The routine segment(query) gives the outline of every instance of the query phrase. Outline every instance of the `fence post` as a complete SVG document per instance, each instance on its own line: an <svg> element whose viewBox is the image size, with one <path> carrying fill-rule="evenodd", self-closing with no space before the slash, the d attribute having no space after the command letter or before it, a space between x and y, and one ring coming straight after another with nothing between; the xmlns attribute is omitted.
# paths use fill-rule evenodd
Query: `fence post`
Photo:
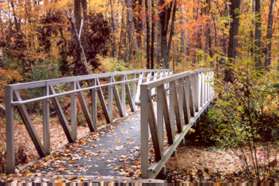
<svg viewBox="0 0 279 186"><path fill-rule="evenodd" d="M14 108L11 102L13 101L13 91L11 87L9 86L7 86L5 92L5 99L6 117L6 147L7 151L6 158L6 172L9 173L13 173L15 169L15 155L14 136Z"/></svg>
<svg viewBox="0 0 279 186"><path fill-rule="evenodd" d="M76 93L72 93L74 94L71 94L71 128L73 140L75 141L77 137L77 106ZM77 89L77 84L75 80L72 85L72 89L75 90Z"/></svg>
<svg viewBox="0 0 279 186"><path fill-rule="evenodd" d="M109 116L112 120L113 112L112 114L113 109L112 111L113 101L113 89L112 85L109 85L108 88L108 110ZM109 83L112 84L113 80L113 74L109 79Z"/></svg>
<svg viewBox="0 0 279 186"><path fill-rule="evenodd" d="M97 127L97 96L96 92L97 94L96 88L92 88L94 89L91 89L91 93L92 105L91 115L93 124L96 129ZM97 79L93 79L92 82L92 86L96 86L97 85L96 80Z"/></svg>
<svg viewBox="0 0 279 186"><path fill-rule="evenodd" d="M50 152L50 141L49 124L49 119L50 115L49 106L49 100L48 98L43 101L43 138L44 146L46 154L49 154ZM45 96L49 96L49 87L47 82L46 84L44 92L45 90Z"/></svg>
<svg viewBox="0 0 279 186"><path fill-rule="evenodd" d="M148 178L148 155L148 142L149 136L148 117L148 111L149 109L147 108L148 90L146 86L141 86L140 91L140 101L141 105L140 109L141 125L141 133L140 131L141 139L141 153L140 151L141 157L141 169L142 177L144 178Z"/></svg>
<svg viewBox="0 0 279 186"><path fill-rule="evenodd" d="M123 83L121 83L121 104L123 112L123 115L126 116L127 116L126 105L126 76L124 75L121 77L121 81L123 81Z"/></svg>

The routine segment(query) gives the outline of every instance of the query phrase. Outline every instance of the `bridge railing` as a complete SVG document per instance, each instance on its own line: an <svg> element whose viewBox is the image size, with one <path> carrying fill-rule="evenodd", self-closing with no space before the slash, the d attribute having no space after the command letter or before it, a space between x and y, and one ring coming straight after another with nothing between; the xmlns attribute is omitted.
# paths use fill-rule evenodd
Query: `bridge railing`
<svg viewBox="0 0 279 186"><path fill-rule="evenodd" d="M127 110L126 106L128 105L133 113L137 108L136 104L139 100L140 92L139 88L142 83L165 77L171 74L171 70L163 69L160 70L138 70L130 71L95 74L71 77L24 83L20 83L7 86L5 94L6 118L6 147L7 151L6 162L6 171L9 173L14 171L15 167L15 142L14 130L16 114L20 116L35 147L40 157L44 157L50 153L50 129L49 127L51 115L56 114L59 121L67 138L68 142L74 142L77 138L78 102L90 131L95 131L98 129L97 120L97 102L101 108L107 123L111 123L114 118L113 110L115 104L119 117L127 116ZM41 138L38 134L33 124L34 115L38 115L42 116L43 134ZM41 113L35 112L30 109L31 105L36 103L36 109L40 108ZM65 108L65 102L69 103L68 109ZM121 91L119 95L119 90Z"/></svg>
<svg viewBox="0 0 279 186"><path fill-rule="evenodd" d="M214 73L209 69L196 70L198 71L180 73L162 79L144 83L141 86L141 166L142 176L146 178L153 178L157 176L183 139L189 130L201 115L208 107L214 96L213 81Z"/></svg>

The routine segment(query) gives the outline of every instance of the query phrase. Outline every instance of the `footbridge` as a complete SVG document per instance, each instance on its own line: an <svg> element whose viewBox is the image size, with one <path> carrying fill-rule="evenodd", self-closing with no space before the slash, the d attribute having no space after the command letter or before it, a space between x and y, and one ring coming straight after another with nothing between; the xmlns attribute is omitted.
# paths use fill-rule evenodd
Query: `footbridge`
<svg viewBox="0 0 279 186"><path fill-rule="evenodd" d="M140 70L106 73L79 76L8 85L5 94L6 118L6 147L7 151L6 162L6 171L10 173L14 172L16 167L16 158L15 153L16 149L14 128L20 118L24 125L41 159L44 163L34 167L32 171L63 175L114 176L139 176L143 178L155 178L165 166L166 163L191 128L208 108L214 96L213 83L214 73L209 69L201 69L175 74L166 68L157 70ZM70 145L58 152L53 152L51 144L50 121L57 117L57 121L61 126ZM79 124L86 124L90 132L81 142L77 137ZM35 118L40 118L43 132L40 136L34 126ZM54 156L56 158L48 158Z"/></svg>

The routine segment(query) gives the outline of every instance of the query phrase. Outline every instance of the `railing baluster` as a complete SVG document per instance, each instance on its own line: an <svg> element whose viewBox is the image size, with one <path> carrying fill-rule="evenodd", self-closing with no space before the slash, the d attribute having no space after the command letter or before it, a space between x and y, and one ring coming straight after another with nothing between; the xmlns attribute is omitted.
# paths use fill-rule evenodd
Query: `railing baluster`
<svg viewBox="0 0 279 186"><path fill-rule="evenodd" d="M121 102L118 91L116 85L112 85L113 93L113 95L115 99L118 110L121 117L124 117L124 113L123 108L121 104ZM115 82L114 76L112 79L112 82Z"/></svg>
<svg viewBox="0 0 279 186"><path fill-rule="evenodd" d="M77 137L77 113L78 115L77 110L77 105L76 94L74 93L72 94L71 95L71 114L70 118L72 133L74 139L78 138ZM73 82L72 87L73 90L76 90L77 89L77 85L76 82Z"/></svg>
<svg viewBox="0 0 279 186"><path fill-rule="evenodd" d="M96 88L95 88L91 90L91 96L92 104L91 115L94 128L97 128L97 93ZM92 85L93 86L97 84L96 79L94 79L91 81Z"/></svg>
<svg viewBox="0 0 279 186"><path fill-rule="evenodd" d="M125 82L121 84L121 103L123 111L123 115L126 116L127 116L126 105L126 84L128 84L124 81L126 81L126 77L124 74L121 78L122 82L123 81Z"/></svg>
<svg viewBox="0 0 279 186"><path fill-rule="evenodd" d="M113 89L112 85L109 85L108 88L108 108L107 106L109 115L110 118L113 118L113 113L112 113L113 111L113 107L112 109L113 105ZM108 79L109 83L112 83L113 81L113 77L109 77Z"/></svg>
<svg viewBox="0 0 279 186"><path fill-rule="evenodd" d="M35 129L32 124L31 118L29 116L27 109L25 105L19 105L18 104L17 109L22 120L26 128L31 139L32 140L35 147L37 151L40 156L41 157L47 156L46 155L45 149L44 147L39 138L39 137L36 132ZM20 95L18 91L14 91L16 100L21 100L21 99Z"/></svg>
<svg viewBox="0 0 279 186"><path fill-rule="evenodd" d="M148 114L149 116L148 101L148 89L147 91L146 87L141 87L140 100L141 98L141 111L140 115L141 119L141 132L140 130L141 138L141 169L142 177L144 178L148 178L148 168L149 160L148 156L149 150L148 146L149 136L149 119Z"/></svg>
<svg viewBox="0 0 279 186"><path fill-rule="evenodd" d="M14 108L12 104L11 104L13 100L13 91L11 87L9 86L7 86L5 90L5 100L6 118L6 140L7 138L6 147L6 162L7 160L6 167L6 172L9 173L13 173L15 168L15 154L14 135Z"/></svg>
<svg viewBox="0 0 279 186"><path fill-rule="evenodd" d="M82 108L82 111L84 115L89 128L91 132L96 131L96 127L95 129L94 126L91 115L90 114L87 104L86 98L82 92L79 92L78 95L80 104ZM78 89L81 89L81 87L79 83L80 82L76 82L76 85Z"/></svg>
<svg viewBox="0 0 279 186"><path fill-rule="evenodd" d="M169 105L168 105L166 92L164 86L164 84L158 87L157 88L157 92L158 100L160 103L160 107L156 109L161 110L162 110L163 114L163 122L165 123L166 133L167 131L168 142L170 145L173 144L174 136L174 131L173 126L174 126L172 122L171 124L170 116ZM157 124L160 125L160 123Z"/></svg>
<svg viewBox="0 0 279 186"><path fill-rule="evenodd" d="M49 109L49 100L47 99L46 98L43 102L43 140L45 151L48 155L50 152L50 140L49 123L50 112ZM44 89L44 92L47 97L49 94L49 88L47 84L46 85Z"/></svg>
<svg viewBox="0 0 279 186"><path fill-rule="evenodd" d="M69 143L71 143L75 141L75 140L74 136L73 136L67 120L62 108L62 106L61 106L57 97L53 97L55 98L52 98L52 101L59 119L61 125L67 138ZM53 87L51 85L50 87L50 94L55 94L55 91Z"/></svg>
<svg viewBox="0 0 279 186"><path fill-rule="evenodd" d="M176 81L170 83L170 106L171 120L176 123L177 131L178 133L182 132L182 127L183 123L181 122L181 118L179 108L179 102L177 94L178 94Z"/></svg>
<svg viewBox="0 0 279 186"><path fill-rule="evenodd" d="M97 93L102 107L102 109L104 113L107 123L111 123L112 119L109 113L109 111L105 102L104 93L103 95L102 87L98 87L97 89ZM98 78L96 81L97 85L100 85L100 82Z"/></svg>

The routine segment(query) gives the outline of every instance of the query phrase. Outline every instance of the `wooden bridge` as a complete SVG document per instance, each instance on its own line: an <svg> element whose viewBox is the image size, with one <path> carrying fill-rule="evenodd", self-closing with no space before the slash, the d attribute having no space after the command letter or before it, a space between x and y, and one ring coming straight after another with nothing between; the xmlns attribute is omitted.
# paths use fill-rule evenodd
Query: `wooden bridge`
<svg viewBox="0 0 279 186"><path fill-rule="evenodd" d="M20 116L40 157L48 156L51 151L49 126L51 117L57 117L61 125L69 143L74 143L77 139L77 118L79 114L77 110L78 101L90 132L100 132L105 127L98 122L97 111L101 110L106 121L106 126L113 125L115 129L109 133L103 133L98 140L88 140L85 145L79 148L87 152L87 156L80 155L74 167L67 161L64 166L79 175L97 175L110 176L121 175L117 170L113 169L111 164L119 167L122 162L119 158L129 156L130 161L124 161L124 163L132 166L132 161L139 160L141 168L141 177L146 178L155 178L163 168L170 157L175 151L177 147L183 140L188 131L206 110L213 99L214 93L212 86L214 75L210 69L203 69L175 74L164 68L159 70L141 70L96 74L16 84L7 86L5 95L7 143L6 171L10 173L15 171L15 158L14 129L16 114ZM39 136L34 128L32 118L37 114L42 116L43 136ZM40 102L42 113L29 109L30 105ZM55 167L40 167L45 171L56 172ZM102 152L105 148L107 152L98 157L96 152ZM65 102L69 102L70 107L66 113ZM86 167L82 171L76 170L76 167ZM124 119L114 122L119 117Z"/></svg>

